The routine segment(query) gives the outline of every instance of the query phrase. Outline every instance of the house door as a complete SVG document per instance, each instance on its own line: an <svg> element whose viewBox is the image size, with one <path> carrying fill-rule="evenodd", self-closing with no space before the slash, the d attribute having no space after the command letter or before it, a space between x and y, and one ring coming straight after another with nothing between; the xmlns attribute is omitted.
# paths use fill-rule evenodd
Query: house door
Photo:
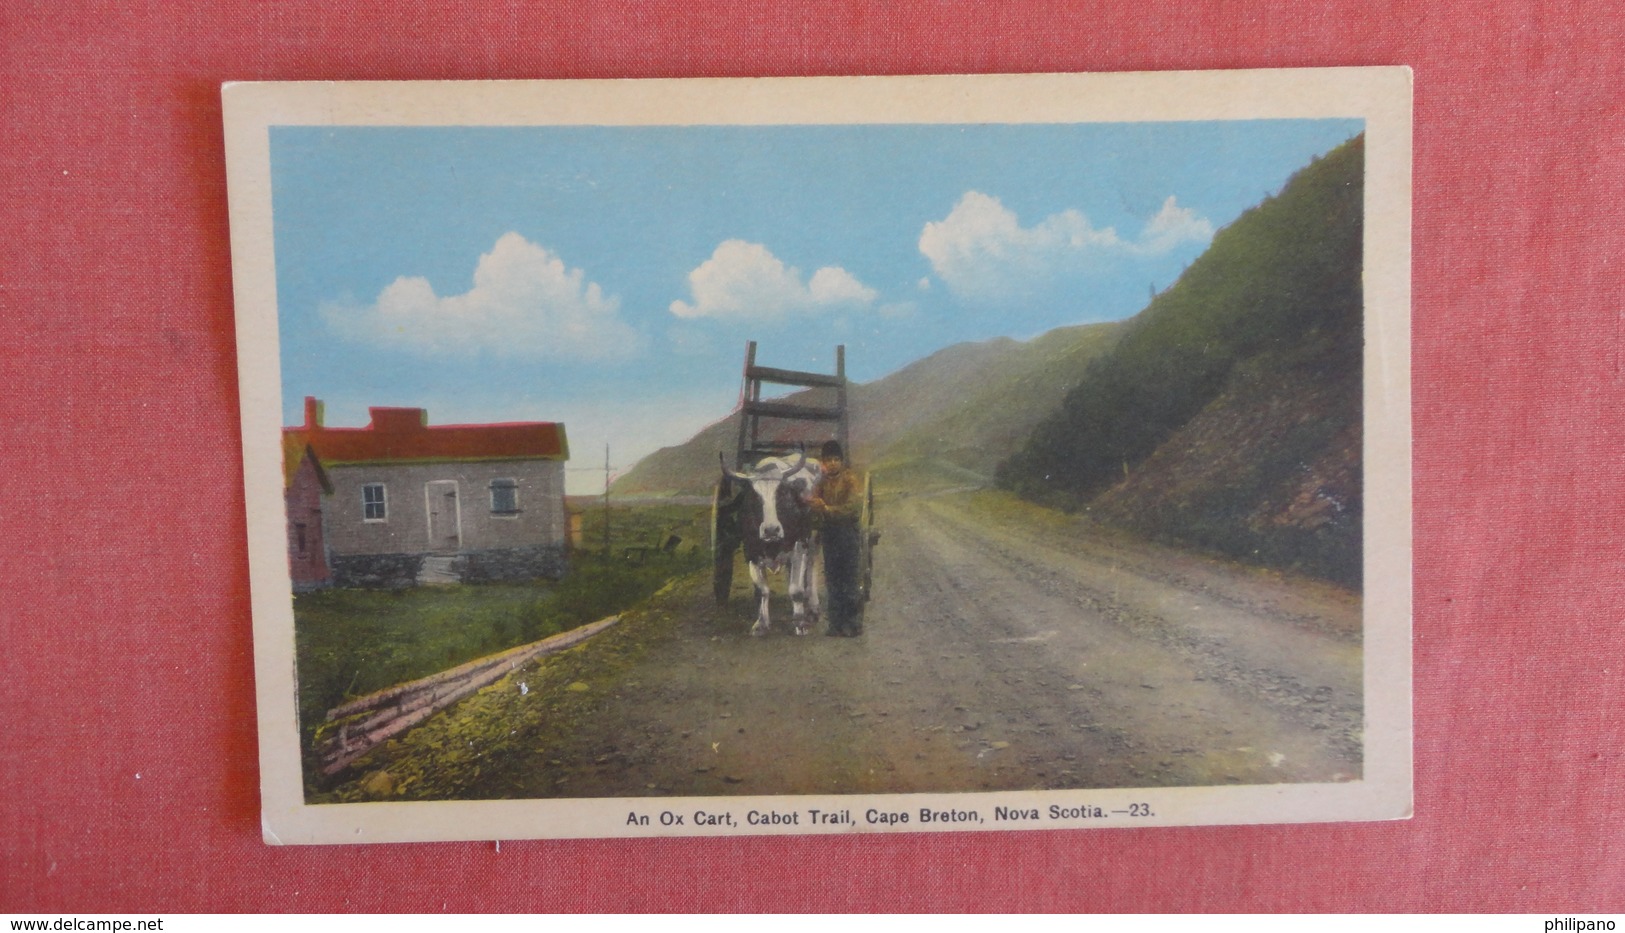
<svg viewBox="0 0 1625 933"><path fill-rule="evenodd" d="M458 489L456 481L430 481L425 488L429 543L432 550L443 551L455 551L460 549L460 506L458 500Z"/></svg>

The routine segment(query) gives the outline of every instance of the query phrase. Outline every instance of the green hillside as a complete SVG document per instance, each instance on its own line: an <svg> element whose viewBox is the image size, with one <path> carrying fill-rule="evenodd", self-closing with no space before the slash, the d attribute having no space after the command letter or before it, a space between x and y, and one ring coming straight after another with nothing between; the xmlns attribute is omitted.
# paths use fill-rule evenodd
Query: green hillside
<svg viewBox="0 0 1625 933"><path fill-rule="evenodd" d="M1122 328L1116 323L1059 328L1023 344L1010 343L1016 350L993 372L974 382L960 381L940 389L953 405L934 418L916 418L881 447L877 468L904 468L916 463L952 467L989 481L1001 459L1024 442L1034 427L1057 406L1080 379L1090 361L1111 347Z"/></svg>
<svg viewBox="0 0 1625 933"><path fill-rule="evenodd" d="M709 495L718 475L717 452L732 452L737 444L738 416L730 416L707 427L683 444L661 449L639 461L632 469L614 481L612 488L614 495Z"/></svg>
<svg viewBox="0 0 1625 933"><path fill-rule="evenodd" d="M1359 582L1363 139L1358 137L1297 173L1278 195L1251 209L1222 231L1179 280L1128 323L1115 347L1091 363L1058 410L1038 424L1025 445L998 467L999 484L1035 501L1092 514L1156 537L1192 543L1350 583Z"/></svg>

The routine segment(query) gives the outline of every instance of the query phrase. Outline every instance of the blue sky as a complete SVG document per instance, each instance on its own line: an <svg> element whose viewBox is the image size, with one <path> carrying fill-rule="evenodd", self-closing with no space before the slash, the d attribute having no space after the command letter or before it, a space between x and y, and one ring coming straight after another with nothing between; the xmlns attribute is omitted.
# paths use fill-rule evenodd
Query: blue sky
<svg viewBox="0 0 1625 933"><path fill-rule="evenodd" d="M272 183L285 423L299 423L305 394L324 399L327 425L364 425L369 405L424 406L434 424L536 420L565 422L577 468L601 464L606 442L618 467L689 436L734 407L745 341L757 339L764 364L831 372L835 344L847 344L848 376L868 382L952 343L1003 336L1027 339L1057 326L1130 317L1206 248L1213 232L1280 187L1294 171L1362 130L1359 120L1280 120L1133 124L700 127L272 127ZM602 472L571 471L571 492L601 489Z"/></svg>

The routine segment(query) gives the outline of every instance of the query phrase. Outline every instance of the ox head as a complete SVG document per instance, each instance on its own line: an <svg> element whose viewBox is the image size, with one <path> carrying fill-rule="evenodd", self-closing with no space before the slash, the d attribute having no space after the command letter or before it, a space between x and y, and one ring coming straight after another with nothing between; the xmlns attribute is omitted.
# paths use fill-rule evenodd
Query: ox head
<svg viewBox="0 0 1625 933"><path fill-rule="evenodd" d="M750 491L744 497L741 513L741 530L748 559L775 555L804 539L810 525L805 499L811 495L819 477L818 463L808 459L802 450L795 459L774 457L762 460L749 472L731 471L722 463L723 473Z"/></svg>

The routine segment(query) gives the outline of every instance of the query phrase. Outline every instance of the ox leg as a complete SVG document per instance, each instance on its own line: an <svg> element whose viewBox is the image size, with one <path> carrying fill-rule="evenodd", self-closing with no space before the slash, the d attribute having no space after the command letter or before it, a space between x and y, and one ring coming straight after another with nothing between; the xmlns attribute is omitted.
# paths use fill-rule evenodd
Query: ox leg
<svg viewBox="0 0 1625 933"><path fill-rule="evenodd" d="M759 561L752 561L749 565L753 587L759 603L758 617L751 630L752 636L764 636L770 631L769 605L770 590L765 569Z"/></svg>
<svg viewBox="0 0 1625 933"><path fill-rule="evenodd" d="M810 630L821 619L821 609L816 561L821 550L819 537L814 533L806 542L806 557L804 565L805 585L807 596L808 626Z"/></svg>
<svg viewBox="0 0 1625 933"><path fill-rule="evenodd" d="M791 564L788 576L788 589L793 609L794 634L799 635L806 635L810 629L811 623L808 616L807 595L807 568L810 556L804 542L796 545L791 557Z"/></svg>
<svg viewBox="0 0 1625 933"><path fill-rule="evenodd" d="M795 631L796 635L804 635L811 631L819 619L818 589L814 572L814 560L815 552L811 544L805 542L797 546L793 560L789 583L794 613Z"/></svg>

